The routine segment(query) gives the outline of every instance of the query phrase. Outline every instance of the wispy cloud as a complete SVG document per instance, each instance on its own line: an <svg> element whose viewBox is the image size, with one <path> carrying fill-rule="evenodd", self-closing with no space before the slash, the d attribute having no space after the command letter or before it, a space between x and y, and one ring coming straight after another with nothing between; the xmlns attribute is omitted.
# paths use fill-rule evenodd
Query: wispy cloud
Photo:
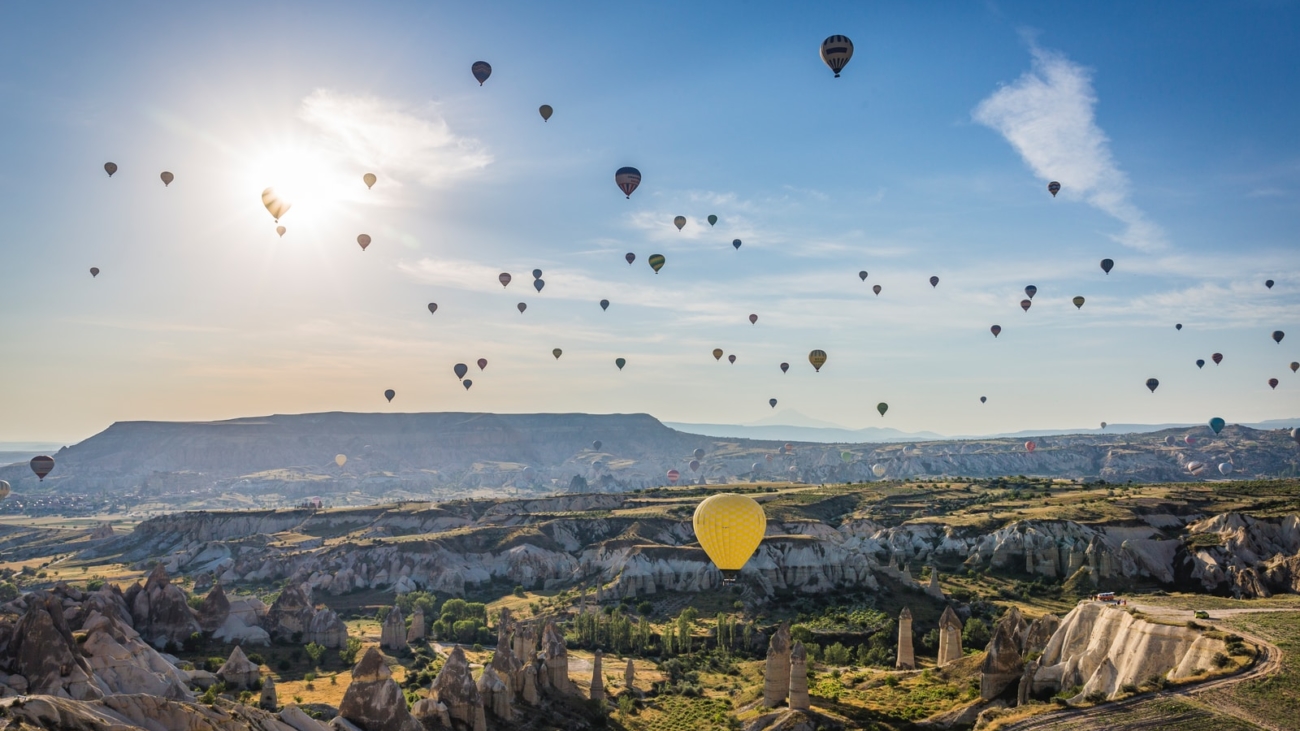
<svg viewBox="0 0 1300 731"><path fill-rule="evenodd" d="M1090 70L1071 61L1058 53L1032 46L1033 68L983 100L972 113L974 120L1000 132L1020 154L1035 174L1045 181L1060 181L1065 197L1079 195L1091 205L1124 223L1127 229L1115 238L1123 244L1142 250L1157 250L1167 246L1163 233L1130 199L1130 181L1115 161L1105 132L1097 125L1095 114L1097 99Z"/></svg>

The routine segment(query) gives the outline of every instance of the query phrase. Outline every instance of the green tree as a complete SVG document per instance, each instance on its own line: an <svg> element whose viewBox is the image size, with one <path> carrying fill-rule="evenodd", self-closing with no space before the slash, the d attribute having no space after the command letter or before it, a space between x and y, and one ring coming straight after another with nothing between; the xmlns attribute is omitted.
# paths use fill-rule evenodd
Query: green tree
<svg viewBox="0 0 1300 731"><path fill-rule="evenodd" d="M979 648L987 645L991 636L988 625L982 620L978 618L972 618L965 623L962 634L963 646L973 648Z"/></svg>
<svg viewBox="0 0 1300 731"><path fill-rule="evenodd" d="M362 642L360 638L354 637L348 637L344 647L339 650L339 655L342 662L347 665L353 665L362 646Z"/></svg>
<svg viewBox="0 0 1300 731"><path fill-rule="evenodd" d="M311 659L314 667L319 667L322 658L326 650L324 646L314 642L310 642L305 648L305 651Z"/></svg>

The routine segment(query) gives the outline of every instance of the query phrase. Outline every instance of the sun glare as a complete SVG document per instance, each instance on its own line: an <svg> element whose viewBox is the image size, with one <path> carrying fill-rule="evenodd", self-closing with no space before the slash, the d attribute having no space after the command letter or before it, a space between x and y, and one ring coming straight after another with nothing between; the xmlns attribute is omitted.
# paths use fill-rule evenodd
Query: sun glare
<svg viewBox="0 0 1300 731"><path fill-rule="evenodd" d="M363 172L354 170L326 147L305 142L288 142L279 144L251 157L248 185L252 197L258 196L266 188L272 188L279 199L290 206L279 222L288 227L319 229L340 222L342 207L358 199L365 186L361 179Z"/></svg>

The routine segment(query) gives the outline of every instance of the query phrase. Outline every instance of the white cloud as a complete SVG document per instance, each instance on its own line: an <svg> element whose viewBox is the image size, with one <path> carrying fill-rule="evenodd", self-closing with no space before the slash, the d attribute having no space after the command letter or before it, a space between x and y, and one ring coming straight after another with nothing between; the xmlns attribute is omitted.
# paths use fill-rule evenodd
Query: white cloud
<svg viewBox="0 0 1300 731"><path fill-rule="evenodd" d="M441 185L491 164L493 157L477 139L456 135L433 107L415 111L395 101L372 97L353 96L323 89L314 92L303 100L300 118L318 131L325 142L338 154L366 169L398 182L413 180L426 185Z"/></svg>
<svg viewBox="0 0 1300 731"><path fill-rule="evenodd" d="M1157 250L1166 245L1162 231L1129 199L1130 185L1128 178L1115 161L1106 135L1096 122L1094 110L1097 102L1090 71L1057 53L1036 48L1032 49L1034 67L1010 85L1004 86L982 101L972 113L974 120L998 131L1012 144L1036 175L1045 181L1060 181L1064 197L1079 195L1093 206L1126 224L1126 230L1115 238L1123 244L1142 250Z"/></svg>

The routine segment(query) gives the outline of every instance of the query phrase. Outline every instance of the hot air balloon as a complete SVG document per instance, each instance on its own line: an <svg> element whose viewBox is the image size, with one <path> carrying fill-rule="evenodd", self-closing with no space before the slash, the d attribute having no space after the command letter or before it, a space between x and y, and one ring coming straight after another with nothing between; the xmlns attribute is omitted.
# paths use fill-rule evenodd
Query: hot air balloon
<svg viewBox="0 0 1300 731"><path fill-rule="evenodd" d="M817 349L810 351L808 358L809 362L814 366L816 372L819 372L821 367L824 365L827 359L827 355L824 351Z"/></svg>
<svg viewBox="0 0 1300 731"><path fill-rule="evenodd" d="M534 279L534 287L537 292L541 292L545 285L544 280L540 279Z"/></svg>
<svg viewBox="0 0 1300 731"><path fill-rule="evenodd" d="M882 402L877 404L877 410L880 414L883 417L888 409L889 408L887 403Z"/></svg>
<svg viewBox="0 0 1300 731"><path fill-rule="evenodd" d="M980 400L981 403L986 403L987 399L987 397L985 396L981 396L979 400Z"/></svg>
<svg viewBox="0 0 1300 731"><path fill-rule="evenodd" d="M480 87L489 78L492 72L492 67L486 62L482 61L478 61L472 64L471 70L475 79L479 81Z"/></svg>
<svg viewBox="0 0 1300 731"><path fill-rule="evenodd" d="M1217 365L1221 363L1223 359L1223 355L1220 353L1215 353L1211 355L1211 360Z"/></svg>
<svg viewBox="0 0 1300 731"><path fill-rule="evenodd" d="M1300 370L1300 362L1292 362L1289 367L1294 373Z"/></svg>
<svg viewBox="0 0 1300 731"><path fill-rule="evenodd" d="M647 261L656 274L660 271L666 262L666 258L660 254L652 254Z"/></svg>
<svg viewBox="0 0 1300 731"><path fill-rule="evenodd" d="M674 485L677 484L680 474L677 469L671 469L667 471L666 475L669 482Z"/></svg>
<svg viewBox="0 0 1300 731"><path fill-rule="evenodd" d="M768 463L772 463L773 457L770 453L765 455L765 459Z"/></svg>
<svg viewBox="0 0 1300 731"><path fill-rule="evenodd" d="M453 367L454 372L458 379L462 379L463 380L468 371L468 366L462 363L458 363Z"/></svg>
<svg viewBox="0 0 1300 731"><path fill-rule="evenodd" d="M702 459L705 455L705 450L701 448L696 448L692 453L693 459Z"/></svg>
<svg viewBox="0 0 1300 731"><path fill-rule="evenodd" d="M554 358L558 360L562 354L562 349L558 348L554 348L552 351Z"/></svg>
<svg viewBox="0 0 1300 731"><path fill-rule="evenodd" d="M634 253L628 252L630 253L625 254L625 259L630 266L634 262L636 257Z"/></svg>
<svg viewBox="0 0 1300 731"><path fill-rule="evenodd" d="M777 399L773 398L769 399L769 404L771 408L775 408L777 404Z"/></svg>
<svg viewBox="0 0 1300 731"><path fill-rule="evenodd" d="M1037 287L1033 285L1029 285L1024 288L1024 290L1027 296L1031 299L1033 298L1037 291Z"/></svg>
<svg viewBox="0 0 1300 731"><path fill-rule="evenodd" d="M887 469L883 464L878 463L872 466L872 470L873 474L877 477L882 477L886 473Z"/></svg>
<svg viewBox="0 0 1300 731"><path fill-rule="evenodd" d="M708 223L712 226L715 225L718 219L717 215L710 214L707 218Z"/></svg>
<svg viewBox="0 0 1300 731"><path fill-rule="evenodd" d="M1107 423L1105 422L1101 422L1100 425L1101 429L1104 430L1106 429L1107 425Z"/></svg>
<svg viewBox="0 0 1300 731"><path fill-rule="evenodd" d="M638 187L641 181L641 173L635 167L622 167L616 171L615 179L617 185L627 198L630 198L631 193Z"/></svg>
<svg viewBox="0 0 1300 731"><path fill-rule="evenodd" d="M1225 420L1219 417L1214 417L1209 420L1208 424L1211 429L1216 435L1219 434L1226 424Z"/></svg>
<svg viewBox="0 0 1300 731"><path fill-rule="evenodd" d="M834 73L835 78L839 78L841 71L850 60L853 54L853 44L848 37L841 35L832 35L825 39L821 45L820 54L823 61Z"/></svg>
<svg viewBox="0 0 1300 731"><path fill-rule="evenodd" d="M1032 441L1027 441L1024 446L1025 446L1026 450L1030 453L1034 452L1036 448L1036 443Z"/></svg>
<svg viewBox="0 0 1300 731"><path fill-rule="evenodd" d="M1023 311L1027 312L1030 308L1032 303L1030 299L1025 299L1020 302L1020 307L1021 305Z"/></svg>
<svg viewBox="0 0 1300 731"><path fill-rule="evenodd" d="M931 283L932 287L936 287L939 282L939 278L936 276L931 276L928 281Z"/></svg>
<svg viewBox="0 0 1300 731"><path fill-rule="evenodd" d="M991 333L993 334L995 338L999 335L1002 329L999 325L993 325L990 329Z"/></svg>
<svg viewBox="0 0 1300 731"><path fill-rule="evenodd" d="M1271 378L1267 381L1270 388L1275 390L1277 385L1279 384L1279 380L1276 378Z"/></svg>
<svg viewBox="0 0 1300 731"><path fill-rule="evenodd" d="M538 269L532 270L532 275L535 280L540 279L543 274L542 270Z"/></svg>
<svg viewBox="0 0 1300 731"><path fill-rule="evenodd" d="M517 308L520 313L524 313L527 308L526 303L522 302L517 304Z"/></svg>
<svg viewBox="0 0 1300 731"><path fill-rule="evenodd" d="M864 270L863 270L858 273L860 280L865 281L865 280L868 276L868 272Z"/></svg>
<svg viewBox="0 0 1300 731"><path fill-rule="evenodd" d="M693 517L693 526L697 540L723 576L724 582L732 582L760 544L766 532L766 519L762 507L751 498L735 494L726 493L710 496L698 505Z"/></svg>
<svg viewBox="0 0 1300 731"><path fill-rule="evenodd" d="M7 498L11 492L11 488L10 484L6 481L0 479L0 500Z"/></svg>
<svg viewBox="0 0 1300 731"><path fill-rule="evenodd" d="M438 306L436 303L429 303L428 308L431 314L436 313Z"/></svg>
<svg viewBox="0 0 1300 731"><path fill-rule="evenodd" d="M592 447L593 451L600 451L603 445L600 440L594 440L592 443Z"/></svg>
<svg viewBox="0 0 1300 731"><path fill-rule="evenodd" d="M1186 466L1187 470L1194 476L1198 476L1203 472L1205 467L1203 463L1198 461L1190 461Z"/></svg>
<svg viewBox="0 0 1300 731"><path fill-rule="evenodd" d="M759 462L756 462L751 464L751 473L758 473L762 466Z"/></svg>
<svg viewBox="0 0 1300 731"><path fill-rule="evenodd" d="M788 454L793 452L794 448L792 444L787 443L782 446L782 452Z"/></svg>
<svg viewBox="0 0 1300 731"><path fill-rule="evenodd" d="M472 380L468 379L462 380L462 384L466 390L470 389L472 385Z"/></svg>
<svg viewBox="0 0 1300 731"><path fill-rule="evenodd" d="M736 361L736 355L732 354L728 356L729 363L734 364Z"/></svg>
<svg viewBox="0 0 1300 731"><path fill-rule="evenodd" d="M100 270L98 267L91 267L88 271L92 274L92 278L96 278Z"/></svg>
<svg viewBox="0 0 1300 731"><path fill-rule="evenodd" d="M607 310L609 306L609 300L603 299L598 303L603 311Z"/></svg>
<svg viewBox="0 0 1300 731"><path fill-rule="evenodd" d="M1198 369L1201 369L1205 363L1206 362L1202 359L1197 359L1196 362Z"/></svg>
<svg viewBox="0 0 1300 731"><path fill-rule="evenodd" d="M752 325L757 323L758 316L755 314L749 314L748 318Z"/></svg>
<svg viewBox="0 0 1300 731"><path fill-rule="evenodd" d="M291 207L290 203L280 198L275 192L273 188L267 187L262 194L262 202L268 211L276 221L286 213Z"/></svg>
<svg viewBox="0 0 1300 731"><path fill-rule="evenodd" d="M1167 436L1163 442L1168 446L1175 446L1177 440L1172 436Z"/></svg>
<svg viewBox="0 0 1300 731"><path fill-rule="evenodd" d="M278 225L275 230L280 237L282 237L286 233L287 229L282 225Z"/></svg>
<svg viewBox="0 0 1300 731"><path fill-rule="evenodd" d="M1053 181L1048 184L1047 187L1052 196L1055 198L1061 187L1059 182Z"/></svg>
<svg viewBox="0 0 1300 731"><path fill-rule="evenodd" d="M112 162L106 162L103 166L109 177L111 178L114 173L118 170L118 166Z"/></svg>
<svg viewBox="0 0 1300 731"><path fill-rule="evenodd" d="M1279 330L1272 333L1272 338L1276 343L1280 344L1284 337L1284 332Z"/></svg>
<svg viewBox="0 0 1300 731"><path fill-rule="evenodd" d="M741 246L743 242L739 239L734 239L732 243L734 249L738 250Z"/></svg>
<svg viewBox="0 0 1300 731"><path fill-rule="evenodd" d="M1075 296L1072 301L1075 306L1080 309L1085 302L1085 298L1081 296Z"/></svg>
<svg viewBox="0 0 1300 731"><path fill-rule="evenodd" d="M391 402L395 396L395 392L393 389L385 390L384 395L388 402L392 403Z"/></svg>
<svg viewBox="0 0 1300 731"><path fill-rule="evenodd" d="M175 177L173 173L165 171L160 174L160 178L164 183L165 187L169 187L170 183L173 182Z"/></svg>
<svg viewBox="0 0 1300 731"><path fill-rule="evenodd" d="M1274 286L1274 281L1270 279L1271 280L1266 280L1265 283L1266 288L1270 289Z"/></svg>
<svg viewBox="0 0 1300 731"><path fill-rule="evenodd" d="M553 109L550 105L544 104L539 107L539 113L545 122L549 120L553 113Z"/></svg>
<svg viewBox="0 0 1300 731"><path fill-rule="evenodd" d="M720 360L724 354L723 350L719 348L715 348L712 353L716 360Z"/></svg>
<svg viewBox="0 0 1300 731"><path fill-rule="evenodd" d="M687 220L684 216L679 215L674 218L673 222L679 231L683 229L686 224Z"/></svg>
<svg viewBox="0 0 1300 731"><path fill-rule="evenodd" d="M1221 474L1225 476L1233 472L1233 464L1226 462L1218 464L1218 469Z"/></svg>
<svg viewBox="0 0 1300 731"><path fill-rule="evenodd" d="M35 457L30 460L29 465L31 469L38 477L38 481L43 482L44 477L48 475L53 469L55 465L55 460L49 456L41 455Z"/></svg>
<svg viewBox="0 0 1300 731"><path fill-rule="evenodd" d="M504 272L498 275L498 279L504 288L511 282L512 278L510 274Z"/></svg>
<svg viewBox="0 0 1300 731"><path fill-rule="evenodd" d="M365 234L361 234L357 236L357 241L364 252L370 244L372 239L369 235Z"/></svg>
<svg viewBox="0 0 1300 731"><path fill-rule="evenodd" d="M619 357L621 358L616 358L615 363L618 368L621 372L626 363L626 359Z"/></svg>
<svg viewBox="0 0 1300 731"><path fill-rule="evenodd" d="M784 373L788 372L789 366L790 365L786 362L782 362L779 366L783 373ZM1293 370L1295 370L1294 367Z"/></svg>
<svg viewBox="0 0 1300 731"><path fill-rule="evenodd" d="M842 451L840 455L842 462L847 463L851 462L853 457L852 453L848 451Z"/></svg>
<svg viewBox="0 0 1300 731"><path fill-rule="evenodd" d="M1176 329L1176 330L1181 331L1182 327L1183 327L1181 323L1175 325Z"/></svg>
<svg viewBox="0 0 1300 731"><path fill-rule="evenodd" d="M377 181L376 175L372 173L367 173L363 175L363 181L366 185L370 190Z"/></svg>
<svg viewBox="0 0 1300 731"><path fill-rule="evenodd" d="M692 471L697 472L699 471L701 464L698 460L693 460L687 465Z"/></svg>
<svg viewBox="0 0 1300 731"><path fill-rule="evenodd" d="M1195 437L1189 434L1184 437L1185 444L1189 446L1194 445L1197 441Z"/></svg>
<svg viewBox="0 0 1300 731"><path fill-rule="evenodd" d="M347 460L346 456L342 454L338 454L334 459L337 466L341 468L346 464Z"/></svg>
<svg viewBox="0 0 1300 731"><path fill-rule="evenodd" d="M1100 265L1104 272L1104 273L1108 274L1114 266L1113 260L1108 258L1101 260Z"/></svg>
<svg viewBox="0 0 1300 731"><path fill-rule="evenodd" d="M881 292L882 290L882 286L877 284L872 287L874 294L878 296Z"/></svg>
<svg viewBox="0 0 1300 731"><path fill-rule="evenodd" d="M481 371L485 370L486 366L488 365L488 361L484 358L477 359L477 364Z"/></svg>

